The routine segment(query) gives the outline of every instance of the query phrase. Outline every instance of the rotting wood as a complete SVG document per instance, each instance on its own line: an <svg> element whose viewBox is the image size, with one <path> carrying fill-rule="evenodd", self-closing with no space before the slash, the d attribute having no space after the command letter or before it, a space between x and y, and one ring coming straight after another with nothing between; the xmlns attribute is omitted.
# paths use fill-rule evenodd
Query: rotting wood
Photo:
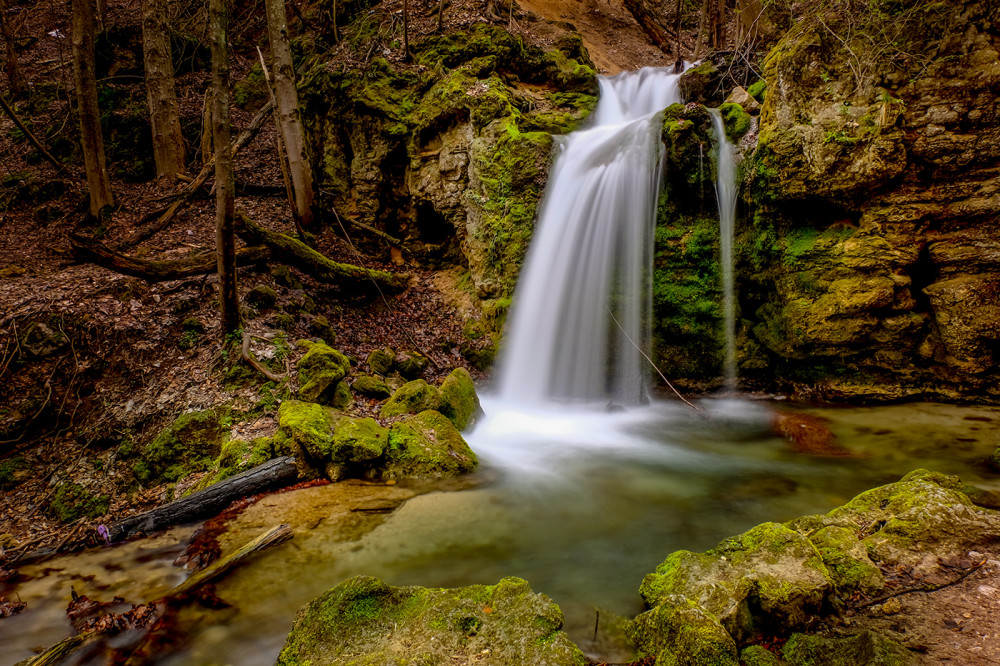
<svg viewBox="0 0 1000 666"><path fill-rule="evenodd" d="M291 484L298 476L294 457L284 456L266 462L258 466L217 483L193 494L147 512L123 520L108 527L110 541L119 541L135 533L157 531L177 524L198 520L217 514L234 501L271 489Z"/></svg>
<svg viewBox="0 0 1000 666"><path fill-rule="evenodd" d="M292 237L265 229L253 222L245 212L237 211L237 232L247 240L254 243L262 243L270 248L275 257L304 271L316 279L330 283L365 288L373 284L379 288L385 288L395 291L402 290L409 284L410 274L395 274L380 270L368 269L355 265L336 262Z"/></svg>
<svg viewBox="0 0 1000 666"><path fill-rule="evenodd" d="M172 590L168 597L181 597L195 590L199 587L225 573L252 554L291 537L292 533L291 527L283 524L275 527L251 541L232 553L214 562L202 570L195 573Z"/></svg>
<svg viewBox="0 0 1000 666"><path fill-rule="evenodd" d="M625 0L624 4L626 8L636 20L644 32L658 49L667 54L672 54L679 59L679 53L674 53L670 43L678 36L661 23L657 16L648 8L642 0Z"/></svg>
<svg viewBox="0 0 1000 666"><path fill-rule="evenodd" d="M70 246L75 258L95 264L122 274L143 279L150 283L174 280L199 275L214 273L218 270L214 253L206 252L188 258L162 261L139 259L114 250L99 242L85 236L75 233L70 235ZM253 265L267 260L270 256L270 251L264 247L250 247L240 249L236 255L236 266Z"/></svg>
<svg viewBox="0 0 1000 666"><path fill-rule="evenodd" d="M25 666L52 666L62 663L64 659L89 641L100 636L102 633L95 630L91 630L68 638L54 645L35 657L31 658L25 662Z"/></svg>
<svg viewBox="0 0 1000 666"><path fill-rule="evenodd" d="M176 195L176 199L149 224L138 230L116 245L116 250L123 250L133 247L159 232L168 227L177 213L187 202L194 193L204 186L214 171L214 156L210 159L206 160L199 174ZM241 133L233 144L232 149L232 154L234 158L260 131L274 107L273 103L268 102L257 113L246 130Z"/></svg>

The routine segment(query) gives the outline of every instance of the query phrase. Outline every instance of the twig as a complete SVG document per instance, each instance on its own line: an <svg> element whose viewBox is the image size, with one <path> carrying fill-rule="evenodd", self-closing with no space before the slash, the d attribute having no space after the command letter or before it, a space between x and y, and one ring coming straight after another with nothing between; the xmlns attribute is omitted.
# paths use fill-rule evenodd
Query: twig
<svg viewBox="0 0 1000 666"><path fill-rule="evenodd" d="M684 404L697 411L701 411L701 409L687 400L674 386L659 369L650 357L638 346L621 325L608 307L608 314L627 340L650 364L664 382Z"/></svg>
<svg viewBox="0 0 1000 666"><path fill-rule="evenodd" d="M866 608L880 604L892 598L915 592L931 593L958 584L973 573L983 567L989 561L985 558L984 560L970 567L954 580L938 585L926 585L917 587L907 588L885 595L856 606L854 608Z"/></svg>
<svg viewBox="0 0 1000 666"><path fill-rule="evenodd" d="M244 328L242 335L242 343L241 356L249 365L260 372L269 380L277 384L282 382L286 376L276 375L254 357L250 350L250 337Z"/></svg>

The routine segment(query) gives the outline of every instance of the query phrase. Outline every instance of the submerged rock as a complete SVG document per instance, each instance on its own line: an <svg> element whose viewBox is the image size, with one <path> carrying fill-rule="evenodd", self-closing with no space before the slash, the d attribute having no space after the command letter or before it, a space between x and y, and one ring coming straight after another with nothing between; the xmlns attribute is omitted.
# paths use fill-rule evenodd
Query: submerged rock
<svg viewBox="0 0 1000 666"><path fill-rule="evenodd" d="M806 625L812 617L826 613L852 594L875 595L885 589L883 571L906 569L930 574L939 560L963 555L976 545L1000 540L1000 512L974 505L959 478L917 469L898 482L869 490L825 515L804 516L784 524L764 523L702 554L677 550L643 580L640 592L649 610L636 617L627 628L628 636L643 654L658 655L657 663L698 664L736 664L736 650L757 635L782 635ZM880 637L862 635L817 647L822 639L802 636L789 641L783 658L793 664L907 664L905 650ZM758 650L743 658L746 663L763 664L778 663ZM828 661L834 653L850 656L840 661Z"/></svg>
<svg viewBox="0 0 1000 666"><path fill-rule="evenodd" d="M583 666L590 662L562 631L563 615L557 605L544 595L533 593L525 580L504 577L496 586L477 585L454 589L433 589L418 587L392 587L375 578L360 576L341 583L300 610L277 661L278 666L310 666L410 664L425 666L449 666L456 663L473 663L485 666Z"/></svg>

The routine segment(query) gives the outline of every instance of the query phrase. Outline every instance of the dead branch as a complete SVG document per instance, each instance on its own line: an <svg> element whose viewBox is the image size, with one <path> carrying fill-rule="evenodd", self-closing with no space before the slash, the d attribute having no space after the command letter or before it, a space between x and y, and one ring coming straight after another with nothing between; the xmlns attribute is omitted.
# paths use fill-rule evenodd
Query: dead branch
<svg viewBox="0 0 1000 666"><path fill-rule="evenodd" d="M625 0L625 6L639 24L643 31L656 47L667 54L671 54L678 58L681 54L674 52L670 45L671 41L676 39L677 35L661 23L658 18L645 4L642 0Z"/></svg>
<svg viewBox="0 0 1000 666"><path fill-rule="evenodd" d="M163 261L141 259L116 251L97 241L80 234L75 233L70 235L70 244L74 257L80 260L96 264L119 273L143 279L150 283L174 280L198 275L215 273L218 267L214 253L204 252L188 258ZM237 250L236 261L237 266L244 266L256 264L268 259L270 252L264 247L250 247Z"/></svg>
<svg viewBox="0 0 1000 666"><path fill-rule="evenodd" d="M214 155L211 159L205 160L202 168L198 175L177 194L175 201L171 204L150 224L138 230L117 245L117 250L124 250L133 247L159 232L168 227L177 213L187 202L194 193L204 186L214 172ZM257 113L247 128L241 133L233 144L232 151L233 157L253 139L263 126L268 116L274 109L273 103L268 102Z"/></svg>
<svg viewBox="0 0 1000 666"><path fill-rule="evenodd" d="M285 379L285 376L276 374L272 372L252 355L249 348L250 338L245 328L242 335L242 344L241 355L244 361L256 370L263 374L269 380L278 384Z"/></svg>
<svg viewBox="0 0 1000 666"><path fill-rule="evenodd" d="M190 593L206 583L222 575L251 555L271 545L279 543L291 537L292 531L289 525L278 525L232 553L216 561L204 569L192 575L171 591L169 597L181 597Z"/></svg>
<svg viewBox="0 0 1000 666"><path fill-rule="evenodd" d="M409 284L410 274L396 274L333 261L300 241L284 234L267 230L253 222L245 212L238 210L236 214L237 222L237 233L253 243L262 243L268 247L276 257L306 272L315 278L325 282L362 288L366 288L370 281L378 287L398 291L403 289Z"/></svg>
<svg viewBox="0 0 1000 666"><path fill-rule="evenodd" d="M65 166L53 156L18 117L11 106L7 102L1 94L0 97L0 107L19 129L40 152L46 160L50 162L59 171L65 173L66 171Z"/></svg>

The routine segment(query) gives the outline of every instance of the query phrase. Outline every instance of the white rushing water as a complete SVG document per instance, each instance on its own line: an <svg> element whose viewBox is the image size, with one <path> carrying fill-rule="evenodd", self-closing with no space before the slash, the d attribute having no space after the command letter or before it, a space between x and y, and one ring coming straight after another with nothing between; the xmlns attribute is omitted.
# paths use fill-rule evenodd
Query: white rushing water
<svg viewBox="0 0 1000 666"><path fill-rule="evenodd" d="M543 200L536 229L518 284L499 365L498 394L504 402L537 407L547 402L639 405L646 400L646 363L638 350L648 348L652 241L662 157L660 112L669 105L681 101L677 76L670 69L649 68L600 79L600 101L587 127L559 139L557 154Z"/></svg>
<svg viewBox="0 0 1000 666"><path fill-rule="evenodd" d="M715 187L719 210L720 234L720 259L723 287L723 309L725 336L724 359L724 381L726 390L736 390L737 384L735 329L734 267L733 251L735 219L737 198L736 165L735 150L726 133L721 113L718 109L708 109L713 121L713 126L717 144L717 174Z"/></svg>

